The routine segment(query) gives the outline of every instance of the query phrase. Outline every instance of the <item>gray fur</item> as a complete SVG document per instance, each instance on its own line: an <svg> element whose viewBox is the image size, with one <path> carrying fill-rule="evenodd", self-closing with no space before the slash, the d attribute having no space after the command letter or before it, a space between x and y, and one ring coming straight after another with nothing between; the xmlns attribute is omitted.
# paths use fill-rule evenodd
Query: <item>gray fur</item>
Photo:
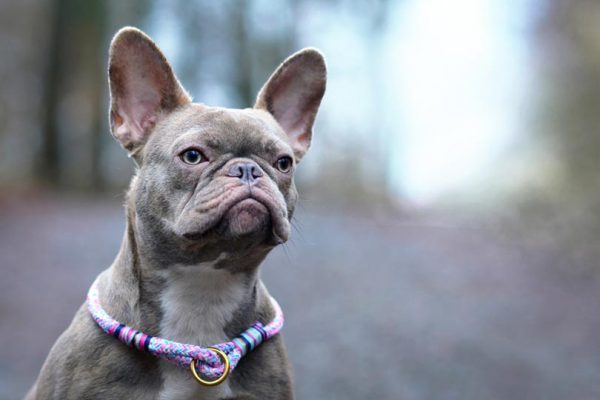
<svg viewBox="0 0 600 400"><path fill-rule="evenodd" d="M184 338L192 334L198 345L207 346L215 338L233 338L258 319L266 323L275 315L267 291L259 278L258 268L271 249L288 239L297 195L292 172L282 172L275 167L279 158L290 155L298 163L309 147L314 119L325 88L325 66L322 55L312 48L294 54L276 70L259 94L255 108L239 110L212 107L192 102L159 49L145 34L134 28L125 28L118 32L111 44L109 67L111 94L111 132L135 161L137 168L127 195L126 206L127 225L121 249L112 265L100 275L100 298L106 310L118 320L154 336L167 332ZM202 388L183 371L171 370L164 361L125 346L99 329L83 305L51 350L36 383L27 395L28 399L144 399L170 398L287 399L293 398L291 374L281 335L277 335L246 356L220 389ZM243 163L254 166L261 174L250 184L230 175ZM191 146L200 149L209 160L197 165L186 165L179 156ZM188 310L197 298L199 315L178 315L179 310ZM199 288L180 294L178 290L196 280L200 283ZM192 325L206 313L212 328ZM217 282L201 285L209 276ZM203 332L194 337L196 327Z"/></svg>

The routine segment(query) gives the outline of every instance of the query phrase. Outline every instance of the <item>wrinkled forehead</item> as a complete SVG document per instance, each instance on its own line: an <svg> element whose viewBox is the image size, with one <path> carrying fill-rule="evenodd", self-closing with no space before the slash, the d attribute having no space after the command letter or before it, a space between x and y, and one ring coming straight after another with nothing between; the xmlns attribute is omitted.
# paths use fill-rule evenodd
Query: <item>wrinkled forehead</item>
<svg viewBox="0 0 600 400"><path fill-rule="evenodd" d="M163 120L156 128L157 138L151 138L162 142L162 147L180 147L188 145L201 144L219 153L234 153L238 156L265 152L274 153L284 150L291 151L287 137L278 124L268 112L252 109L230 109L206 106L201 104L192 104L173 113Z"/></svg>

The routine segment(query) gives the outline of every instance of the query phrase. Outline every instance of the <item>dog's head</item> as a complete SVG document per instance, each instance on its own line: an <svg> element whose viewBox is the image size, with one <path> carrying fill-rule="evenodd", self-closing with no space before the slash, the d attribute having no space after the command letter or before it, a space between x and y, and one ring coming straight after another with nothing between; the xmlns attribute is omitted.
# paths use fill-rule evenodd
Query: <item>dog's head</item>
<svg viewBox="0 0 600 400"><path fill-rule="evenodd" d="M253 109L234 109L220 108L194 103L178 81L165 57L149 37L135 28L125 28L117 33L110 47L109 74L111 99L110 122L112 134L136 161L137 171L129 193L135 212L136 227L145 242L163 245L163 251L182 253L211 249L232 251L236 249L269 248L288 239L290 232L290 221L297 198L293 176L297 165L310 146L313 123L325 89L326 71L323 55L313 49L305 49L292 55L279 66L260 91Z"/></svg>

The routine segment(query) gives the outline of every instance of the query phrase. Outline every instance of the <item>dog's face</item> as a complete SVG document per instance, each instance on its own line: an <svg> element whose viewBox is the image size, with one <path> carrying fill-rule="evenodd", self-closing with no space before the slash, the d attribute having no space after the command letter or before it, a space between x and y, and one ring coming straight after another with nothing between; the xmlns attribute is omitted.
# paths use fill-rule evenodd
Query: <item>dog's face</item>
<svg viewBox="0 0 600 400"><path fill-rule="evenodd" d="M138 202L144 204L155 201L161 202L168 212L161 218L168 228L185 238L195 240L207 238L207 234L218 233L218 237L227 240L246 237L254 242L266 240L276 242L286 241L289 234L289 217L292 213L296 198L296 194L293 182L294 154L279 126L269 114L259 110L233 110L213 108L200 105L191 105L174 112L156 126L154 135L148 141L138 179L144 190L138 192Z"/></svg>
<svg viewBox="0 0 600 400"><path fill-rule="evenodd" d="M144 241L157 245L173 259L192 259L197 252L263 251L287 240L290 232L290 221L297 197L293 176L297 164L310 146L312 127L325 88L326 72L323 58L316 50L306 49L291 56L278 68L260 91L254 108L242 110L219 108L193 103L174 75L170 66L158 48L144 33L132 28L125 28L116 35L111 45L109 70L111 94L110 122L113 135L137 162L138 170L130 191L136 214L136 225Z"/></svg>

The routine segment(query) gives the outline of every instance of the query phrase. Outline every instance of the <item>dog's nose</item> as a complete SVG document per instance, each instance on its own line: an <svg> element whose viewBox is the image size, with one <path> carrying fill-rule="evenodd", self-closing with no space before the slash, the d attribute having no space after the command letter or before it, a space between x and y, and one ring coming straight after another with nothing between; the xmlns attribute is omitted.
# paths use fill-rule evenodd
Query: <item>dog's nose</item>
<svg viewBox="0 0 600 400"><path fill-rule="evenodd" d="M252 162L241 162L235 164L230 167L228 172L228 176L233 177L239 178L242 182L250 185L255 183L257 179L263 176L263 172L260 167L256 164Z"/></svg>

